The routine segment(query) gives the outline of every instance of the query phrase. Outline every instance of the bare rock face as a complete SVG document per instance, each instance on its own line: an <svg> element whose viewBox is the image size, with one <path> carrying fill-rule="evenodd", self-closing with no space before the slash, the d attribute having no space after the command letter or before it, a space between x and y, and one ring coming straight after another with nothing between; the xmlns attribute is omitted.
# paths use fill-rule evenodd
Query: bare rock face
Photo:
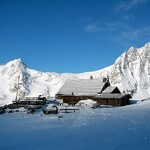
<svg viewBox="0 0 150 150"><path fill-rule="evenodd" d="M144 47L140 48L131 47L130 49L125 52L116 60L114 64L106 68L93 72L89 72L76 74L66 73L61 74L55 73L45 73L38 71L30 69L23 63L21 59L17 59L9 62L5 65L0 65L0 83L1 81L0 90L0 103L11 103L15 99L19 81L19 88L18 95L20 98L26 96L34 96L43 95L47 97L54 96L66 80L86 79L90 79L92 74L93 79L99 79L103 80L104 77L109 76L110 81L112 85L118 86L121 91L132 94L134 99L141 99L145 98L150 97L150 43L146 43Z"/></svg>

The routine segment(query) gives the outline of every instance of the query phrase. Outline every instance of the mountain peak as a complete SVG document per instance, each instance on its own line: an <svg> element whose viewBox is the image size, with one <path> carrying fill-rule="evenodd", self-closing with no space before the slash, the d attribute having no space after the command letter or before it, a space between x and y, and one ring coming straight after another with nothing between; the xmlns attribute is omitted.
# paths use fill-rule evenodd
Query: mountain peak
<svg viewBox="0 0 150 150"><path fill-rule="evenodd" d="M5 65L3 67L1 71L2 75L6 74L9 75L10 78L16 74L22 74L20 73L25 72L27 67L21 59L17 59L13 60L9 62Z"/></svg>
<svg viewBox="0 0 150 150"><path fill-rule="evenodd" d="M23 63L23 61L19 58L17 59L15 59L9 62L16 64L17 63Z"/></svg>
<svg viewBox="0 0 150 150"><path fill-rule="evenodd" d="M25 69L27 67L23 61L19 58L17 59L15 59L11 61L6 64L7 67L16 66L16 67L23 66Z"/></svg>
<svg viewBox="0 0 150 150"><path fill-rule="evenodd" d="M144 48L150 47L150 42L147 42L144 47L146 47Z"/></svg>
<svg viewBox="0 0 150 150"><path fill-rule="evenodd" d="M137 47L133 46L131 47L130 47L128 51L133 51L137 49L135 48Z"/></svg>

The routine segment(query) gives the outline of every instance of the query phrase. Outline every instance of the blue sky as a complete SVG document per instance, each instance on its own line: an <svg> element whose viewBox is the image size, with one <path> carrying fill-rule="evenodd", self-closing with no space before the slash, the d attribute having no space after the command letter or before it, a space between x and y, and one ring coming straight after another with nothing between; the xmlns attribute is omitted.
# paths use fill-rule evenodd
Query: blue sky
<svg viewBox="0 0 150 150"><path fill-rule="evenodd" d="M13 59L20 58L24 61L27 66L34 69L46 72L56 72L60 73L69 72L76 73L80 72L93 71L106 67L114 63L117 57L119 56L131 46L139 47L143 46L146 42L150 42L150 0L12 0L0 0L0 55L0 64L4 64Z"/></svg>

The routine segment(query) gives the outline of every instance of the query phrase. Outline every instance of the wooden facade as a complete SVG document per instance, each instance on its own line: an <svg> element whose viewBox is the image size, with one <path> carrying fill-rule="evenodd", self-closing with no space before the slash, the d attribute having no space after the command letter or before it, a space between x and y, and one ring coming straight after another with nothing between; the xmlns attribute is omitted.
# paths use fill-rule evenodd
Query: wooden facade
<svg viewBox="0 0 150 150"><path fill-rule="evenodd" d="M18 105L44 105L46 102L42 100L21 100L19 101L14 101L13 104Z"/></svg>
<svg viewBox="0 0 150 150"><path fill-rule="evenodd" d="M15 101L13 101L13 104L16 105L44 105L45 104L47 100L46 97L25 97L25 98Z"/></svg>
<svg viewBox="0 0 150 150"><path fill-rule="evenodd" d="M97 102L97 104L102 105L120 106L124 106L129 104L129 100L131 97L130 95L126 94L127 95L119 94L111 94L107 95L109 94L104 95L106 94L101 94L101 96L88 96L84 95L80 96L64 95L60 98L63 99L63 103L67 103L71 105L75 105L77 103L81 100L84 100L91 99Z"/></svg>
<svg viewBox="0 0 150 150"><path fill-rule="evenodd" d="M79 96L68 95L64 95L60 98L63 99L63 103L67 103L71 105L75 105L77 103L81 100L83 100L92 99L93 97L94 96L89 96L85 95Z"/></svg>
<svg viewBox="0 0 150 150"><path fill-rule="evenodd" d="M112 94L106 95L102 94L99 96L97 96L92 99L96 101L98 101L96 102L100 105L104 105L119 106L124 106L129 104L129 99L132 97L128 94L123 95L125 94Z"/></svg>

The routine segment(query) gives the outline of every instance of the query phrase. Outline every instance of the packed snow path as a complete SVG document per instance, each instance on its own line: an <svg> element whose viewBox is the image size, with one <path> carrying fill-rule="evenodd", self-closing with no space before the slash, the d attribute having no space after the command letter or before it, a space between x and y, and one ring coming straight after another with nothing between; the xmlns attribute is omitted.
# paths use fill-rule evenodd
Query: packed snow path
<svg viewBox="0 0 150 150"><path fill-rule="evenodd" d="M52 149L60 150L77 150L81 149L90 150L131 150L149 150L150 148L150 100L148 100L143 102L123 107L113 108L102 108L96 109L86 108L82 108L74 113L62 113L57 115L44 115L40 112L32 115L28 115L25 113L19 113L7 114L0 115L0 149L4 150L8 149L15 150L35 150L54 150ZM58 118L59 115L63 115L63 118Z"/></svg>

